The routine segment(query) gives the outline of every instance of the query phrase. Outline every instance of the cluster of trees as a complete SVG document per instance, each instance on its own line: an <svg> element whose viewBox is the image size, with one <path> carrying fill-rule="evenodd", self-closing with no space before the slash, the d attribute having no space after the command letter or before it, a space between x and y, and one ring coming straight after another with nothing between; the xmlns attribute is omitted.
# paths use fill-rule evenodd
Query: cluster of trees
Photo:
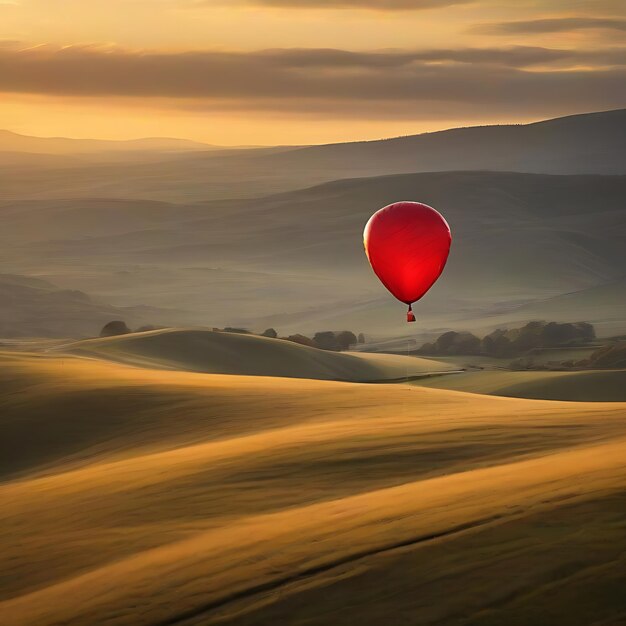
<svg viewBox="0 0 626 626"><path fill-rule="evenodd" d="M498 329L481 339L471 333L450 331L441 335L435 342L425 344L417 351L421 354L430 355L485 355L497 357L506 357L518 355L537 348L548 348L571 345L579 345L587 343L595 338L595 332L593 326L587 322L565 323L533 321L520 328L508 329Z"/></svg>
<svg viewBox="0 0 626 626"><path fill-rule="evenodd" d="M273 328L268 328L260 335L269 338L278 338L325 350L338 351L346 350L358 343L365 343L365 337L362 332L357 337L353 332L346 330L337 332L331 331L318 332L311 338L301 334L296 334L285 337L279 337L278 332ZM115 320L106 324L100 332L100 336L104 337L128 334L132 332L144 332L161 328L156 326L143 326L133 331L129 328L125 322L120 320ZM213 328L214 331L241 334L253 334L248 329L233 327L226 327L222 329Z"/></svg>
<svg viewBox="0 0 626 626"><path fill-rule="evenodd" d="M365 337L361 332L358 337L351 331L345 330L340 332L328 331L316 332L312 338L301 334L296 334L280 338L296 343L325 350L336 351L346 350L358 343L365 343ZM271 328L263 331L262 336L274 338L278 338L278 334L275 329Z"/></svg>
<svg viewBox="0 0 626 626"><path fill-rule="evenodd" d="M102 329L100 333L100 337L107 337L127 334L133 332L146 332L159 329L164 327L151 325L145 325L138 328L134 331L130 329L124 321L120 320L114 320L107 323Z"/></svg>
<svg viewBox="0 0 626 626"><path fill-rule="evenodd" d="M365 336L361 332L357 337L352 331L324 331L316 333L312 338L298 333L292 335L280 337L276 329L272 328L268 328L259 335L268 338L287 340L303 345L326 350L337 351L347 350L352 346L358 343L365 343ZM222 329L214 328L213 331L243 334L254 334L246 329L234 327L226 327Z"/></svg>

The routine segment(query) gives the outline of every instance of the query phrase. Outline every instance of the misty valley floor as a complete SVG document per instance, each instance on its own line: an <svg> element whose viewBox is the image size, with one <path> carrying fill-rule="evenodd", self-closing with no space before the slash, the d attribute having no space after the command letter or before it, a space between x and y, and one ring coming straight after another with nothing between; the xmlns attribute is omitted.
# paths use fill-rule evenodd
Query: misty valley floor
<svg viewBox="0 0 626 626"><path fill-rule="evenodd" d="M0 352L0 425L3 431L0 471L0 613L3 626L49 625L326 624L618 625L625 621L626 516L626 402L562 402L499 397L424 387L186 372L106 361L88 355Z"/></svg>

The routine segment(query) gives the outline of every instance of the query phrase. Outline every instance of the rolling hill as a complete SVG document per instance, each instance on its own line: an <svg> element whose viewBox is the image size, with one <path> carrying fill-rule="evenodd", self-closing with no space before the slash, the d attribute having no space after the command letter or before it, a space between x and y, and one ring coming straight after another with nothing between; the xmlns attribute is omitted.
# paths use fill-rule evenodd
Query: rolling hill
<svg viewBox="0 0 626 626"><path fill-rule="evenodd" d="M154 331L79 341L54 347L47 351L154 369L234 375L280 377L361 382L401 382L413 378L412 385L482 394L532 399L590 402L626 402L626 371L618 364L603 370L557 371L514 371L501 369L509 362L495 363L484 356L486 370L461 372L472 357L424 358L394 354L358 352L341 353L324 351L278 339L197 329L164 329ZM569 351L563 351L567 358L572 358Z"/></svg>
<svg viewBox="0 0 626 626"><path fill-rule="evenodd" d="M0 130L0 152L21 152L33 154L45 154L72 155L108 152L173 152L206 151L215 147L206 144L188 140L171 138L148 138L128 140L109 140L79 139L59 137L39 137L24 135L5 130Z"/></svg>
<svg viewBox="0 0 626 626"><path fill-rule="evenodd" d="M284 340L241 334L188 329L166 329L154 331L82 341L57 348L65 353L91 357L144 367L211 373L256 376L275 376L329 380L360 381L376 381L384 379L397 379L429 373L455 370L453 366L435 360L392 355L374 355L362 353L342 353L320 350Z"/></svg>
<svg viewBox="0 0 626 626"><path fill-rule="evenodd" d="M197 146L184 142L166 140L168 149L193 150L163 159L162 140L141 140L137 142L105 144L87 142L84 150L92 150L76 167L51 167L46 162L38 169L36 159L29 163L18 157L14 166L7 162L0 174L0 183L4 197L10 200L88 197L102 197L183 202L233 198L250 198L340 179L402 173L472 170L514 171L544 174L625 174L626 109L577 115L526 125L472 127L383 140L304 147L281 147L252 150L225 150L192 152ZM132 163L92 163L95 154L113 154L110 149L125 150L127 155L140 146L143 157ZM46 139L30 138L8 141L5 133L5 150L15 153L15 144L26 146L26 139L35 142L36 151L44 150ZM79 140L51 140L51 147L57 141L70 141L65 148L81 152Z"/></svg>
<svg viewBox="0 0 626 626"><path fill-rule="evenodd" d="M623 203L626 187L625 176L555 176L494 172L441 172L346 180L254 200L177 204L162 202L101 199L5 202L0 205L3 227L0 237L4 258L16 274L36 273L65 288L84 291L118 306L144 305L187 311L178 318L148 320L154 324L246 325L258 330L274 325L282 334L344 328L390 336L404 333L403 311L381 288L365 260L359 233L373 211L396 199L417 198L443 211L453 230L453 247L444 275L418 309L421 331L439 333L450 328L479 330L539 317L567 321L585 319L598 325L601 334L618 334L624 327L626 259L622 243L626 233L626 216Z"/></svg>
<svg viewBox="0 0 626 626"><path fill-rule="evenodd" d="M2 302L0 309L0 337L57 337L94 335L98 333L103 324L121 315L132 317L132 313L94 301L81 291L59 289L46 281L25 277L10 275L0 275L0 298Z"/></svg>
<svg viewBox="0 0 626 626"><path fill-rule="evenodd" d="M611 111L575 115L529 124L468 127L389 139L305 147L287 154L280 154L270 157L274 162L290 169L309 168L313 170L328 168L338 172L349 170L370 174L456 170L467 170L469 162L474 170L511 171L553 174L625 174L624 145L626 141L626 109Z"/></svg>
<svg viewBox="0 0 626 626"><path fill-rule="evenodd" d="M166 320L168 316L179 317L184 314L180 311L167 311L144 306L128 307L115 307L93 298L81 291L62 289L47 281L27 276L0 274L0 339L27 337L35 338L42 337L58 338L77 337L92 337L98 335L103 325L114 319L122 318L133 326L143 325L155 318Z"/></svg>
<svg viewBox="0 0 626 626"><path fill-rule="evenodd" d="M592 402L626 402L626 369L602 371L502 371L490 370L436 377L420 380L415 383L421 386L500 396L535 399Z"/></svg>
<svg viewBox="0 0 626 626"><path fill-rule="evenodd" d="M204 624L329 624L387 624L391 615L405 615L420 625L452 623L479 625L542 623L547 615L556 624L618 623L624 612L623 526L626 438L623 403L567 403L501 398L427 388L191 373L141 368L70 356L0 353L0 425L4 433L0 440L0 577L2 626Z"/></svg>
<svg viewBox="0 0 626 626"><path fill-rule="evenodd" d="M420 339L453 328L481 332L535 318L593 322L603 336L624 332L626 258L624 253L626 176L590 173L623 171L626 109L557 119L530 125L469 128L388 140L321 146L188 153L134 164L89 164L74 153L36 156L65 159L62 166L7 163L0 174L3 195L0 205L2 262L6 273L41 276L67 291L81 291L119 308L145 306L146 324L210 326L244 325L259 331L273 325L283 334L345 328L380 336L399 336L405 332L400 309L383 291L367 265L360 242L363 225L374 210L399 199L418 199L442 210L452 227L454 240L450 260L442 279L419 306ZM478 168L582 172L570 175L492 171L448 171L396 174L435 167L440 170ZM262 192L290 189L333 178L341 180L260 197ZM29 334L41 332L35 324Z"/></svg>

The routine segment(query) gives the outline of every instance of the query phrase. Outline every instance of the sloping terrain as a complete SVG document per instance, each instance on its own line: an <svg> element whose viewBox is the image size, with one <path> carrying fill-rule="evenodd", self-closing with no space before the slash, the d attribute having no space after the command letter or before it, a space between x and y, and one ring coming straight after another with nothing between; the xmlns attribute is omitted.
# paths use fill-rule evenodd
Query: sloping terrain
<svg viewBox="0 0 626 626"><path fill-rule="evenodd" d="M128 318L131 323L136 322L138 317L131 312L95 301L81 291L60 289L46 281L16 275L0 275L0 337L59 337L96 335L104 323L121 316Z"/></svg>
<svg viewBox="0 0 626 626"><path fill-rule="evenodd" d="M608 334L617 334L624 325L626 259L624 253L626 176L554 176L485 172L450 172L402 175L342 181L262 199L180 205L149 201L93 200L5 202L0 208L4 223L0 239L4 256L16 272L42 274L63 287L85 291L118 306L144 304L165 309L181 309L194 314L173 323L211 326L244 325L260 331L272 325L283 334L343 328L389 336L405 333L402 307L386 294L367 264L359 234L371 213L393 200L417 198L443 211L451 226L454 236L450 259L442 278L416 309L421 331L489 327L544 315L560 321L586 320L603 326Z"/></svg>
<svg viewBox="0 0 626 626"><path fill-rule="evenodd" d="M529 320L546 320L565 319L569 316L572 322L574 317L579 320L593 320L598 336L606 337L622 333L625 327L624 320L624 312L626 308L626 277L600 284L596 286L530 302L495 314L488 319L492 329L497 325L510 325Z"/></svg>
<svg viewBox="0 0 626 626"><path fill-rule="evenodd" d="M143 162L102 166L85 160L71 169L45 166L37 170L35 161L27 165L17 159L14 166L7 165L0 173L0 186L7 199L29 198L106 197L163 200L177 202L257 196L345 178L401 173L464 170L468 169L556 174L625 174L624 146L626 142L626 109L570 116L532 124L472 127L384 140L333 144L292 149L267 150L203 152L154 161L146 150ZM93 151L94 146L88 142L52 139L17 138L5 134L5 150L23 149L28 151L51 150ZM164 142L168 149L193 150L198 148L197 143L166 140L141 140L135 143L113 142L114 146L100 145L100 151L123 150L152 147L157 154Z"/></svg>
<svg viewBox="0 0 626 626"><path fill-rule="evenodd" d="M181 317L184 313L177 311L168 311L147 307L116 307L92 298L86 293L76 290L61 289L47 281L27 276L0 274L0 338L39 337L61 338L97 336L104 324L114 319L123 319L133 326L139 326L148 322L157 317L164 320Z"/></svg>
<svg viewBox="0 0 626 626"><path fill-rule="evenodd" d="M428 388L201 374L145 369L72 357L4 353L0 355L0 462L0 549L1 613L3 626L206 624L389 624L526 624L530 623L617 624L624 613L624 514L626 426L624 403L564 403L489 397Z"/></svg>
<svg viewBox="0 0 626 626"><path fill-rule="evenodd" d="M499 325L543 318L593 322L604 336L624 332L626 258L624 253L626 177L624 173L626 109L557 119L528 125L469 128L380 141L305 147L202 151L164 158L159 139L123 144L145 150L146 158L138 163L90 163L63 140L3 136L5 148L41 149L50 144L63 155L3 152L0 247L6 273L41 276L67 290L85 292L117 307L141 306L178 311L179 316L147 319L150 324L244 325L259 331L274 325L282 334L344 328L385 337L400 336L405 330L400 309L378 284L363 255L359 233L372 212L391 202L407 198L423 201L442 211L453 228L452 253L443 277L419 306L420 333L439 333L449 329L490 330ZM90 155L123 154L113 145L87 144Z"/></svg>
<svg viewBox="0 0 626 626"><path fill-rule="evenodd" d="M32 154L75 154L84 154L108 152L147 152L206 151L213 147L205 144L188 140L169 138L149 138L129 140L109 140L77 139L58 137L39 137L24 135L0 129L0 152L22 152Z"/></svg>
<svg viewBox="0 0 626 626"><path fill-rule="evenodd" d="M456 170L467 169L468 162L475 170L510 171L559 174L625 174L624 143L626 139L626 109L611 111L569 116L530 124L485 126L462 128L384 140L356 142L306 147L287 154L273 156L272 160L289 169L308 168L314 171L325 166L339 172L350 170L370 174Z"/></svg>
<svg viewBox="0 0 626 626"><path fill-rule="evenodd" d="M241 334L188 329L165 329L161 330L97 339L86 340L56 348L65 353L102 359L145 367L223 374L265 376L276 376L327 380L370 381L397 379L428 373L454 370L454 366L433 360L395 355L373 355L362 353L343 353L321 350L284 340Z"/></svg>
<svg viewBox="0 0 626 626"><path fill-rule="evenodd" d="M589 371L501 371L489 370L444 376L439 376L417 381L416 385L491 395L535 399L593 402L604 402L609 401L626 402L626 369L621 370Z"/></svg>
<svg viewBox="0 0 626 626"><path fill-rule="evenodd" d="M626 368L626 340L622 340L605 346L591 354L584 364L590 367L599 369L616 368Z"/></svg>

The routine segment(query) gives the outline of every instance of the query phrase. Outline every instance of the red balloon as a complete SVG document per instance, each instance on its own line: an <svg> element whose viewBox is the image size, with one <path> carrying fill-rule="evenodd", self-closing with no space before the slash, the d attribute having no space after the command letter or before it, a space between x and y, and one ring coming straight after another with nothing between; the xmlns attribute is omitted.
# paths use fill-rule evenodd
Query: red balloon
<svg viewBox="0 0 626 626"><path fill-rule="evenodd" d="M449 226L441 214L428 205L415 202L398 202L385 207L376 212L369 220L364 231L364 244L366 253L373 270L384 285L397 299L409 305L423 297L442 273L448 257L451 241L451 234Z"/></svg>

